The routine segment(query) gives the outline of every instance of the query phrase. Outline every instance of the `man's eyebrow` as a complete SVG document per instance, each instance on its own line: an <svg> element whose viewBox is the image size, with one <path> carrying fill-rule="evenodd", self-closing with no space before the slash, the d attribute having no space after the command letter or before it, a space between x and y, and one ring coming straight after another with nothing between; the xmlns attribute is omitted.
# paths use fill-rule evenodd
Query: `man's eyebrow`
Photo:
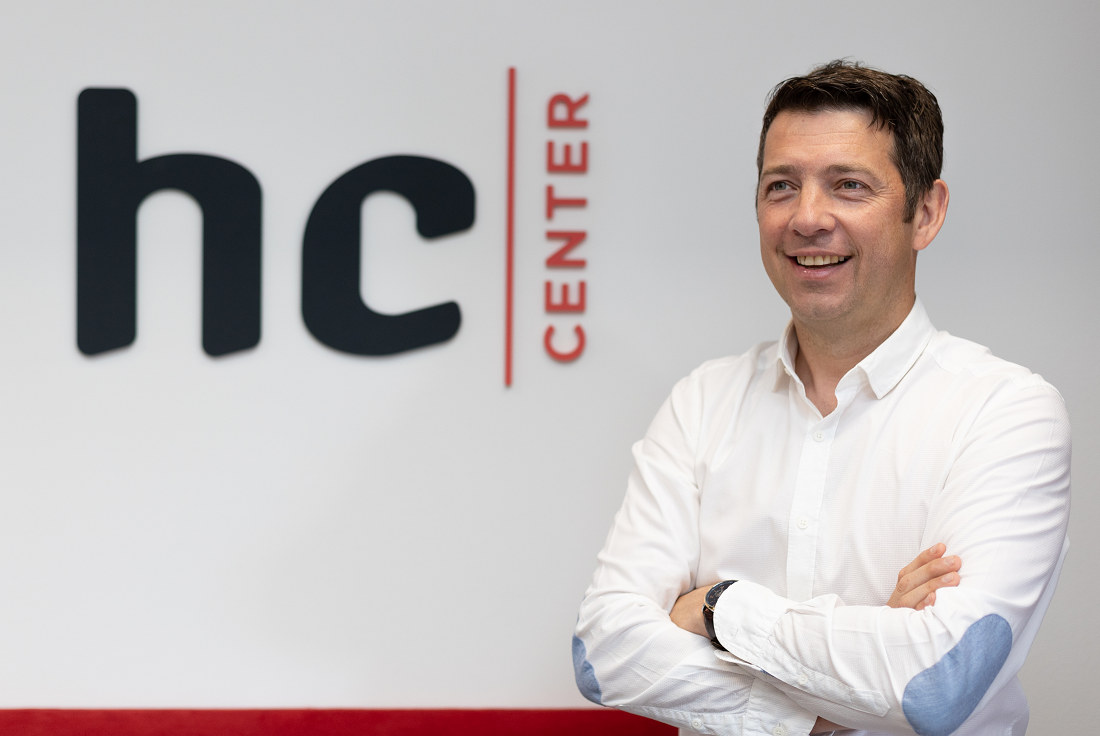
<svg viewBox="0 0 1100 736"><path fill-rule="evenodd" d="M798 170L795 166L787 164L781 164L764 169L761 174L761 178L776 175L782 175L787 176L795 174Z"/></svg>
<svg viewBox="0 0 1100 736"><path fill-rule="evenodd" d="M858 165L838 163L830 165L825 169L825 173L830 176L854 174L858 174L878 182L879 178L872 169ZM773 176L791 176L801 173L802 169L797 166L789 164L777 164L761 171L760 179Z"/></svg>
<svg viewBox="0 0 1100 736"><path fill-rule="evenodd" d="M876 184L882 184L882 181L877 174L865 166L857 166L854 164L834 164L825 169L826 174L833 176L848 174L857 174L867 179Z"/></svg>
<svg viewBox="0 0 1100 736"><path fill-rule="evenodd" d="M826 172L830 174L862 174L877 178L871 170L867 168L855 165L847 164L834 164L826 168Z"/></svg>

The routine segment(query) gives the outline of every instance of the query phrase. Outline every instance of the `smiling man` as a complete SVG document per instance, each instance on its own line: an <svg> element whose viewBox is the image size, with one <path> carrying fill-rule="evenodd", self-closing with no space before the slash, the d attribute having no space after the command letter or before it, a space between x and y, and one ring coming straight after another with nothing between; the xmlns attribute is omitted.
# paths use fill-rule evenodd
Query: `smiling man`
<svg viewBox="0 0 1100 736"><path fill-rule="evenodd" d="M836 61L778 85L769 100L759 144L757 207L762 263L793 318L778 342L760 344L741 356L708 362L679 383L634 451L635 468L580 612L572 649L578 685L588 699L677 725L686 733L774 735L836 732L870 734L1024 734L1029 712L1017 675L1053 594L1068 544L1070 433L1059 393L1035 373L992 356L986 348L935 330L915 292L916 255L933 241L945 219L950 193L940 178L943 126L937 99L915 79Z"/></svg>

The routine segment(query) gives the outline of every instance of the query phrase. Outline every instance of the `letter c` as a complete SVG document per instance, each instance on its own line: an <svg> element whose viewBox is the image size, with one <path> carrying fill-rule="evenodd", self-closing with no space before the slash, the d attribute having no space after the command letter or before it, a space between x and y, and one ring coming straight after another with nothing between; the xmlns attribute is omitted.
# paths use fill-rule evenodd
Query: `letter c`
<svg viewBox="0 0 1100 736"><path fill-rule="evenodd" d="M346 353L377 356L394 354L445 341L456 335L462 318L458 303L446 302L402 314L388 315L373 311L360 297L360 272L361 206L364 199L375 191L392 191L408 199L416 212L418 233L425 238L436 238L471 228L475 218L475 192L471 181L462 171L442 161L418 156L389 156L368 161L339 176L319 197L308 219L303 240L302 315L308 330L323 344Z"/></svg>
<svg viewBox="0 0 1100 736"><path fill-rule="evenodd" d="M567 353L558 352L554 347L552 341L555 329L552 325L548 326L544 334L544 346L547 352L551 357L560 362L570 362L576 360L582 353L585 347L586 340L583 328L579 324L575 326L574 331L577 337L577 345L573 350Z"/></svg>

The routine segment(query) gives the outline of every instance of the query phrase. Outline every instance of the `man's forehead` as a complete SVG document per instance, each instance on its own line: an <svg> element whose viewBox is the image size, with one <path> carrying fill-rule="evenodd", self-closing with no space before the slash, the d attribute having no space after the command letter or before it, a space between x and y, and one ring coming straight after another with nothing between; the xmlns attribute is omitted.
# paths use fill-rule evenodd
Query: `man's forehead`
<svg viewBox="0 0 1100 736"><path fill-rule="evenodd" d="M874 123L872 115L868 110L850 108L811 111L784 111L778 114L768 130L764 148L764 173L781 167L785 170L817 160L835 170L857 166L855 162L845 163L845 158L866 159L881 159L884 155L887 163L893 150L893 136L891 132Z"/></svg>

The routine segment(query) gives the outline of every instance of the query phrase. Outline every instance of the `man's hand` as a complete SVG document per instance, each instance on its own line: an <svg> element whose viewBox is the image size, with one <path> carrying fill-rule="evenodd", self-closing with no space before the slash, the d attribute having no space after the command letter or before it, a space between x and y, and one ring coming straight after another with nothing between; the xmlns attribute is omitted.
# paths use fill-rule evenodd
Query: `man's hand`
<svg viewBox="0 0 1100 736"><path fill-rule="evenodd" d="M956 587L960 581L958 571L963 563L958 556L943 556L946 551L945 544L939 543L923 552L912 562L899 572L897 585L887 605L893 608L910 608L918 611L935 603L936 590L943 587Z"/></svg>

